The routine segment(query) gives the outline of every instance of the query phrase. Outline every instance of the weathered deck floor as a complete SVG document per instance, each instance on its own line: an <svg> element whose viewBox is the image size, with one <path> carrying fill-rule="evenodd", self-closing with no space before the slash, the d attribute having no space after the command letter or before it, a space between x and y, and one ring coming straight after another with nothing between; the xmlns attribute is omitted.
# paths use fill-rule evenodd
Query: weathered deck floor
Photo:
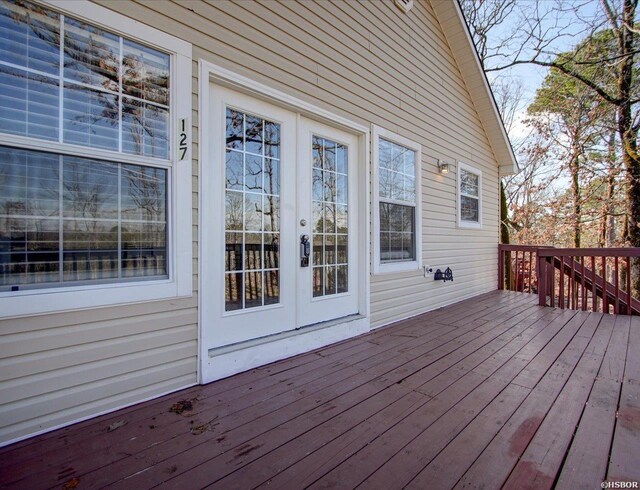
<svg viewBox="0 0 640 490"><path fill-rule="evenodd" d="M0 449L0 485L28 489L70 486L95 489L110 486L137 490L163 484L172 488L264 488L284 489L336 487L341 488L470 488L524 487L597 488L604 479L640 481L640 319L538 307L535 298L520 293L494 292L390 326L375 332L207 385L196 387ZM183 399L192 401L192 409L179 414L168 410Z"/></svg>

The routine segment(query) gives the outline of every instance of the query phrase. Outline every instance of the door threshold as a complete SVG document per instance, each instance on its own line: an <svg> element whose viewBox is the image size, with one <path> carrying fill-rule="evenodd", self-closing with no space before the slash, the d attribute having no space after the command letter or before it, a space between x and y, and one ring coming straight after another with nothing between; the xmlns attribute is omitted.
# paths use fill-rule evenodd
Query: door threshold
<svg viewBox="0 0 640 490"><path fill-rule="evenodd" d="M208 352L209 357L213 357L264 344L288 338L302 334L308 333L365 318L362 314L353 314L347 316L322 322L312 324L281 332L260 337L246 341L243 341L209 349Z"/></svg>
<svg viewBox="0 0 640 490"><path fill-rule="evenodd" d="M279 333L241 342L214 348L208 350L208 356L201 362L201 384L207 383L280 360L310 351L366 333L370 331L369 317L359 314L355 314L318 323Z"/></svg>

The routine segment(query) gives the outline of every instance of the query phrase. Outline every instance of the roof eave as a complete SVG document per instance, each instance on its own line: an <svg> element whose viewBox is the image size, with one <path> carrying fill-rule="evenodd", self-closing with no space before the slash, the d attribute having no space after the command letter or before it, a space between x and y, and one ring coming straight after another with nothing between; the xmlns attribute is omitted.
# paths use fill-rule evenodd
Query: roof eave
<svg viewBox="0 0 640 490"><path fill-rule="evenodd" d="M432 2L433 8L458 65L479 117L487 135L488 140L498 164L499 172L501 176L516 174L520 170L512 147L497 107L495 99L486 75L483 69L469 29L459 4L458 0L443 1L439 0Z"/></svg>

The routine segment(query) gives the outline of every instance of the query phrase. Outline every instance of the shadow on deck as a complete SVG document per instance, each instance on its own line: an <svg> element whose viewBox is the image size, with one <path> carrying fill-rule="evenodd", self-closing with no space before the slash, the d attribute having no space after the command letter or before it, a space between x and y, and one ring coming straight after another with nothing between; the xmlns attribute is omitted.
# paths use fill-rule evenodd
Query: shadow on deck
<svg viewBox="0 0 640 490"><path fill-rule="evenodd" d="M256 488L294 489L307 487L368 488L526 488L599 488L602 480L640 480L640 317L618 316L537 306L537 296L503 291L496 291L386 327L362 336L222 380L150 401L0 449L0 485L28 489L54 487L100 488L106 486L141 489L164 483L171 488Z"/></svg>

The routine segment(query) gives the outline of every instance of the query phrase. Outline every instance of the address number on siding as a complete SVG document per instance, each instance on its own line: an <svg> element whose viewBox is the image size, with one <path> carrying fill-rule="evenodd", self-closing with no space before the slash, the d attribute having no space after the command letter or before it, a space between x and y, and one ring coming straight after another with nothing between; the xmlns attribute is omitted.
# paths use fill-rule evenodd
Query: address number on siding
<svg viewBox="0 0 640 490"><path fill-rule="evenodd" d="M182 161L187 160L188 151L189 145L189 129L188 118L180 118L178 126L178 161Z"/></svg>

